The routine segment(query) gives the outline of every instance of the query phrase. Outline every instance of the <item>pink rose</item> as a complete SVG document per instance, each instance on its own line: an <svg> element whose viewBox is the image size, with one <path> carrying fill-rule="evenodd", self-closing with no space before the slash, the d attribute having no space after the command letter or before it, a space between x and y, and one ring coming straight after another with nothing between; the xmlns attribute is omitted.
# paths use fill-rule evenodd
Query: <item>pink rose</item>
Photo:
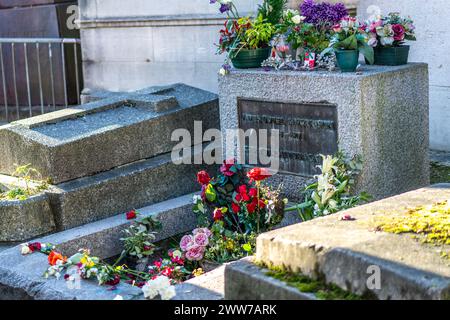
<svg viewBox="0 0 450 320"><path fill-rule="evenodd" d="M203 246L203 247L207 246L209 242L208 240L208 236L204 233L196 233L194 237L194 243L199 246Z"/></svg>
<svg viewBox="0 0 450 320"><path fill-rule="evenodd" d="M210 237L212 235L211 231L207 228L197 228L193 230L193 235L195 235L199 233L203 233L207 235L207 237Z"/></svg>
<svg viewBox="0 0 450 320"><path fill-rule="evenodd" d="M377 28L382 26L383 22L380 20L377 21L370 24L369 31L372 33L376 33L377 29L376 31Z"/></svg>
<svg viewBox="0 0 450 320"><path fill-rule="evenodd" d="M394 40L397 41L403 41L405 37L405 28L400 24L394 24L392 27L392 29L394 33Z"/></svg>
<svg viewBox="0 0 450 320"><path fill-rule="evenodd" d="M205 251L204 247L194 245L193 247L192 245L186 253L186 259L190 260L191 261L199 261L203 259L204 251Z"/></svg>
<svg viewBox="0 0 450 320"><path fill-rule="evenodd" d="M186 251L194 244L194 240L192 236L190 235L187 235L183 236L180 242L180 247L182 251Z"/></svg>

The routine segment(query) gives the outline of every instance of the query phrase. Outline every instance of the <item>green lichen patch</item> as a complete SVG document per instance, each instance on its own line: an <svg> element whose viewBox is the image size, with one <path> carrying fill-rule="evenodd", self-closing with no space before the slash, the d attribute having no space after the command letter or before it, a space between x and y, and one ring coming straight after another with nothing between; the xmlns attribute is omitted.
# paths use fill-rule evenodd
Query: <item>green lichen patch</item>
<svg viewBox="0 0 450 320"><path fill-rule="evenodd" d="M323 281L319 280L314 280L306 276L299 273L295 273L288 271L281 267L264 267L270 270L265 274L276 279L282 281L288 285L296 288L303 293L311 293L321 300L362 300L366 298L346 291L333 284L327 284ZM259 264L262 268L263 265Z"/></svg>
<svg viewBox="0 0 450 320"><path fill-rule="evenodd" d="M375 230L398 234L410 234L415 238L424 243L442 246L450 245L450 202L447 200L431 205L422 206L407 210L406 214L400 215L377 217L374 222L376 225ZM449 258L449 252L442 251L441 257Z"/></svg>
<svg viewBox="0 0 450 320"><path fill-rule="evenodd" d="M450 183L450 166L446 166L439 164L433 161L430 165L430 178L431 184L442 183Z"/></svg>

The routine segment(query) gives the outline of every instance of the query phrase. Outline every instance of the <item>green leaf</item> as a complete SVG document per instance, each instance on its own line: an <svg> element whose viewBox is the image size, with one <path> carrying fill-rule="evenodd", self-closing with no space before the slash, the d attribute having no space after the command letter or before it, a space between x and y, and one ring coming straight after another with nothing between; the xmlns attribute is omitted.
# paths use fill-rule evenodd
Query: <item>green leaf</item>
<svg viewBox="0 0 450 320"><path fill-rule="evenodd" d="M374 52L373 48L366 43L364 42L360 42L359 44L359 48L358 48L360 51L371 65L374 63Z"/></svg>

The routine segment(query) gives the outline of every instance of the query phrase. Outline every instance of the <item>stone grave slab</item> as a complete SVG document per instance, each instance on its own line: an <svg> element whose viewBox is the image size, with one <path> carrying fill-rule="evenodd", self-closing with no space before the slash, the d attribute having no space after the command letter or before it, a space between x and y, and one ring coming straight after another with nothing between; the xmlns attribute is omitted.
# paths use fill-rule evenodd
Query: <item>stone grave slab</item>
<svg viewBox="0 0 450 320"><path fill-rule="evenodd" d="M171 154L164 154L152 158L138 161L90 176L59 184L47 192L49 197L58 230L64 230L102 219L113 215L160 202L197 191L199 187L195 177L197 172L206 168L202 165L184 164L178 165L174 164ZM215 171L215 165L207 168L212 175Z"/></svg>
<svg viewBox="0 0 450 320"><path fill-rule="evenodd" d="M450 199L450 184L439 184L403 194L344 211L341 213L294 225L260 235L257 240L256 259L268 265L283 266L295 272L299 271L313 278L323 277L327 282L335 283L343 289L362 295L368 291L381 299L450 299L450 265L449 260L441 256L441 252L450 252L450 245L436 246L421 243L410 234L396 234L373 231L373 219L380 216L404 215L407 208L414 208L418 206L430 205ZM367 271L370 266L379 266L381 285L379 289L368 289L367 284L368 277L372 274ZM343 221L338 218L349 214L355 221Z"/></svg>
<svg viewBox="0 0 450 320"><path fill-rule="evenodd" d="M420 63L413 63L404 66L390 67L364 65L358 73L346 73L322 71L265 71L260 69L244 70L232 70L226 77L219 76L219 93L221 128L224 133L228 129L278 129L280 133L280 172L271 179L273 184L284 183L286 195L291 199L299 198L299 191L317 172L315 166L321 162L320 154L333 154L340 148L347 156L360 155L364 158L363 171L358 180L356 191L366 191L378 199L429 185L429 161L428 157L429 141L428 65ZM235 153L238 157L245 152L235 149Z"/></svg>
<svg viewBox="0 0 450 320"><path fill-rule="evenodd" d="M55 224L48 197L44 192L42 192L22 201L16 200L0 200L0 242L6 242L23 241L51 232L55 230ZM5 190L10 188L19 186L23 187L23 183L16 178L0 175L0 188Z"/></svg>
<svg viewBox="0 0 450 320"><path fill-rule="evenodd" d="M15 164L31 163L45 177L49 177L56 184L101 172L129 163L170 152L177 142L171 142L171 134L175 129L184 128L193 133L194 121L203 121L203 130L219 127L218 108L217 98L215 94L181 84L173 86L142 90L134 94L113 95L107 98L79 106L19 121L0 128L0 149L3 151L0 156L0 173L9 174L14 171Z"/></svg>

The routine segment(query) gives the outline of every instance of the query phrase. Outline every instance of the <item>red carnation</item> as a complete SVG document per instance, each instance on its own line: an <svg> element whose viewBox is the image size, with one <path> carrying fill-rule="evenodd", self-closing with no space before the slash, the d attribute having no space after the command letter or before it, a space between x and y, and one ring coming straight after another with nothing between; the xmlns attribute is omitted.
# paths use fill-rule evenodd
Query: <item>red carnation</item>
<svg viewBox="0 0 450 320"><path fill-rule="evenodd" d="M209 175L206 171L201 171L197 173L197 180L201 185L205 185L209 184L209 183L211 179Z"/></svg>
<svg viewBox="0 0 450 320"><path fill-rule="evenodd" d="M126 213L126 219L128 220L135 219L137 216L137 212L134 210L132 210Z"/></svg>
<svg viewBox="0 0 450 320"><path fill-rule="evenodd" d="M246 185L242 185L238 187L238 191L242 196L242 194L246 194L247 193L247 189Z"/></svg>
<svg viewBox="0 0 450 320"><path fill-rule="evenodd" d="M240 209L239 205L238 205L234 203L232 203L232 208L233 212L237 214L238 212L239 214Z"/></svg>
<svg viewBox="0 0 450 320"><path fill-rule="evenodd" d="M269 169L263 168L253 168L247 173L247 177L252 181L261 181L266 179L271 176L271 175L268 170Z"/></svg>

